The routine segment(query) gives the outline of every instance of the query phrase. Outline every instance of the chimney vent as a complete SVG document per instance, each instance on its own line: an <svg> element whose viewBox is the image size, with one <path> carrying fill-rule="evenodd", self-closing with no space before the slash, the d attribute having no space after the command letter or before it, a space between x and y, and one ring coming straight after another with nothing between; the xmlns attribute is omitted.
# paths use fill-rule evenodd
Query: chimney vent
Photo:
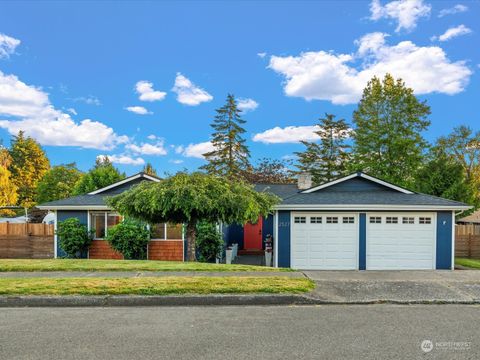
<svg viewBox="0 0 480 360"><path fill-rule="evenodd" d="M308 189L312 187L312 175L308 172L303 172L298 175L297 184L298 189L300 190L304 190Z"/></svg>

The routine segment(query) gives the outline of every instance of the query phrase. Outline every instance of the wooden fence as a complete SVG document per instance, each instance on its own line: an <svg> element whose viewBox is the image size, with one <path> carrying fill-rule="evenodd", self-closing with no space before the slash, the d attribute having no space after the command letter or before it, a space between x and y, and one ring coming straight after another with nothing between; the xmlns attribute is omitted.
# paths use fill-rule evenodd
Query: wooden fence
<svg viewBox="0 0 480 360"><path fill-rule="evenodd" d="M9 224L11 223L0 223L0 258L54 258L54 225L31 223Z"/></svg>
<svg viewBox="0 0 480 360"><path fill-rule="evenodd" d="M456 225L455 230L455 256L460 257L473 258L480 259L480 225Z"/></svg>

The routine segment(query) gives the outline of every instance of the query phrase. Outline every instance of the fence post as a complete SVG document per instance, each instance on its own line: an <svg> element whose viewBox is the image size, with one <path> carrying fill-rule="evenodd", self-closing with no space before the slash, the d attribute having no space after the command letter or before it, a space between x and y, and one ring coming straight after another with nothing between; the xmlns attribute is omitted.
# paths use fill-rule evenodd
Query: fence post
<svg viewBox="0 0 480 360"><path fill-rule="evenodd" d="M471 258L471 252L472 248L471 250L472 244L472 236L470 232L468 235L467 245L468 243L468 258Z"/></svg>

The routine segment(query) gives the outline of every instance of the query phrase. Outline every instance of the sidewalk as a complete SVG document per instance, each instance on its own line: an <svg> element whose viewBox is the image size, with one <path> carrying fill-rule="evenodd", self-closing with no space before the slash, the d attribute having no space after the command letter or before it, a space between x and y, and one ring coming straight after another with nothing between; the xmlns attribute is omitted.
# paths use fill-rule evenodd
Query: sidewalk
<svg viewBox="0 0 480 360"><path fill-rule="evenodd" d="M316 282L316 289L307 296L317 302L347 304L392 303L406 304L421 303L480 303L480 271L474 270L436 271L310 271L304 271L305 275Z"/></svg>

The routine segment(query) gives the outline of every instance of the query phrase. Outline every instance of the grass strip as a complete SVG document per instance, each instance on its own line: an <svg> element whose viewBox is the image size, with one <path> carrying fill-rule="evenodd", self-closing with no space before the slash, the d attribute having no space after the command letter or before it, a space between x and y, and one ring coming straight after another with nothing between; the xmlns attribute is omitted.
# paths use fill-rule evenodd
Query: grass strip
<svg viewBox="0 0 480 360"><path fill-rule="evenodd" d="M98 260L76 259L0 259L0 272L21 272L64 271L210 271L214 272L237 271L256 271L260 272L279 271L291 271L291 269L256 266L232 264L233 265L204 263L196 262L155 261L141 260Z"/></svg>
<svg viewBox="0 0 480 360"><path fill-rule="evenodd" d="M455 258L455 264L474 269L480 269L480 259L460 258Z"/></svg>
<svg viewBox="0 0 480 360"><path fill-rule="evenodd" d="M270 294L291 293L296 294L310 291L314 288L314 284L311 280L304 278L274 277L170 277L163 277L111 278L6 278L0 279L0 295L168 295L191 294L242 294L261 293Z"/></svg>

